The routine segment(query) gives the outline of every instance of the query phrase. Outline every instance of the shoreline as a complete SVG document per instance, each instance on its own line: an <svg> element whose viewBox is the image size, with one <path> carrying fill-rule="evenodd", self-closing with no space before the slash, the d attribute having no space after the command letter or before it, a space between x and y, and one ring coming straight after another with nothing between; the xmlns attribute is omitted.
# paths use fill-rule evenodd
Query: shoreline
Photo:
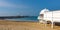
<svg viewBox="0 0 60 30"><path fill-rule="evenodd" d="M5 19L3 20L9 21L20 22L39 22L39 20L16 20L12 19L14 20L10 19Z"/></svg>

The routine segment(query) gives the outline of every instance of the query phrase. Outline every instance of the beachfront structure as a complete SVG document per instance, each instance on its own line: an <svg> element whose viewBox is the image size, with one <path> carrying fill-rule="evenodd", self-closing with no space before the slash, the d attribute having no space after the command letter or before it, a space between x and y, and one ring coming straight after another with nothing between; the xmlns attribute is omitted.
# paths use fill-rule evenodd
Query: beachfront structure
<svg viewBox="0 0 60 30"><path fill-rule="evenodd" d="M50 22L52 23L52 27L53 27L53 23L56 22L60 22L60 10L50 11L49 10L45 8L46 9L41 10L41 11L38 17L40 23L41 21L43 23L44 21L44 23L49 21Z"/></svg>

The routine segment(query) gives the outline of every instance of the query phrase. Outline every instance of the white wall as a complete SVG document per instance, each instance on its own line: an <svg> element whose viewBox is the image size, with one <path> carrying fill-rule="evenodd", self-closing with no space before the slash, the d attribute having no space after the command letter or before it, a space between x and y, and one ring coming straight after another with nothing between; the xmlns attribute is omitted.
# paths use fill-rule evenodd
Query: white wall
<svg viewBox="0 0 60 30"><path fill-rule="evenodd" d="M51 21L52 19L52 12L46 12L48 13L44 13L44 20L49 21L47 20Z"/></svg>
<svg viewBox="0 0 60 30"><path fill-rule="evenodd" d="M52 11L51 12L44 13L44 20L46 20L46 21L52 21L52 19L53 19L54 22L60 22L60 11L53 11L53 16L52 16ZM53 18L52 18L53 17Z"/></svg>

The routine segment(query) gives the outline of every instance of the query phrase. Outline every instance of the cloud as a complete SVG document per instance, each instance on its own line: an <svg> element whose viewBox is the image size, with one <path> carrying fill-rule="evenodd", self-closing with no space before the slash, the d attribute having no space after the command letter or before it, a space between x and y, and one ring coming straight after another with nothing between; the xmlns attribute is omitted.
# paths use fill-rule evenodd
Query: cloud
<svg viewBox="0 0 60 30"><path fill-rule="evenodd" d="M0 2L0 7L12 7L15 6L7 2L1 1Z"/></svg>
<svg viewBox="0 0 60 30"><path fill-rule="evenodd" d="M2 1L0 1L0 7L5 7L16 8L28 8L28 6L24 5L20 4L22 5L13 4L8 2Z"/></svg>

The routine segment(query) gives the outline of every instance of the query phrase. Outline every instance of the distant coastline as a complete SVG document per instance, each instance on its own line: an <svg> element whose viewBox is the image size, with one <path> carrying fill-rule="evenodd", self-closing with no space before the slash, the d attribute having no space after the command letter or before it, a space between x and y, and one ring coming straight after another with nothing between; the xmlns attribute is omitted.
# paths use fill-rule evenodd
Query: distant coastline
<svg viewBox="0 0 60 30"><path fill-rule="evenodd" d="M7 19L18 18L22 18L31 17L35 17L33 16L1 16L0 19Z"/></svg>

